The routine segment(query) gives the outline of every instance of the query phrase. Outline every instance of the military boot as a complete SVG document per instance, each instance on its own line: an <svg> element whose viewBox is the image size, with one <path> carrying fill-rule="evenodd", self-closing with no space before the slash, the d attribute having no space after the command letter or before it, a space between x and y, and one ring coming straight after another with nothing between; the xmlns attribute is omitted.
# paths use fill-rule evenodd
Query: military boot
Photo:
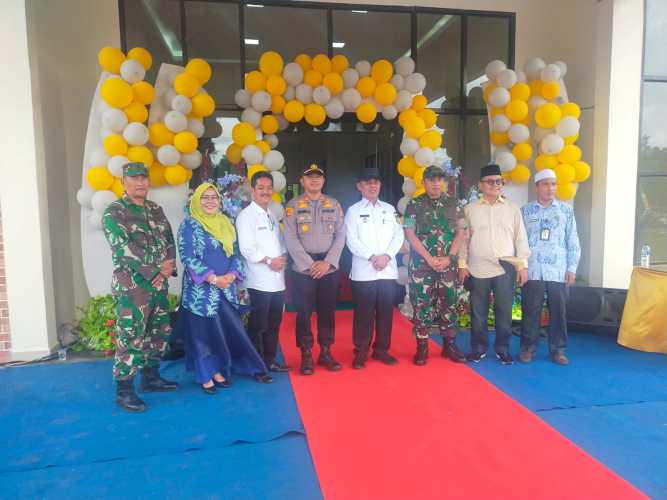
<svg viewBox="0 0 667 500"><path fill-rule="evenodd" d="M312 353L311 349L307 348L301 348L301 356L300 373L303 375L311 375L314 373Z"/></svg>
<svg viewBox="0 0 667 500"><path fill-rule="evenodd" d="M448 358L453 361L462 363L466 362L466 357L458 347L455 342L455 338L443 338L443 343L442 356Z"/></svg>
<svg viewBox="0 0 667 500"><path fill-rule="evenodd" d="M128 380L121 380L117 381L117 392L116 403L118 407L130 412L144 412L147 408L146 404L136 395L134 387L134 382L133 378Z"/></svg>
<svg viewBox="0 0 667 500"><path fill-rule="evenodd" d="M332 371L337 371L341 370L342 366L332 355L328 346L321 346L320 351L319 357L317 362L318 366L324 366L327 370Z"/></svg>
<svg viewBox="0 0 667 500"><path fill-rule="evenodd" d="M141 368L141 379L140 388L142 392L168 392L177 390L179 386L176 382L166 380L160 377L159 370L159 366L154 366L150 367Z"/></svg>
<svg viewBox="0 0 667 500"><path fill-rule="evenodd" d="M428 339L417 339L417 350L413 360L414 364L418 366L422 366L427 363L428 353Z"/></svg>

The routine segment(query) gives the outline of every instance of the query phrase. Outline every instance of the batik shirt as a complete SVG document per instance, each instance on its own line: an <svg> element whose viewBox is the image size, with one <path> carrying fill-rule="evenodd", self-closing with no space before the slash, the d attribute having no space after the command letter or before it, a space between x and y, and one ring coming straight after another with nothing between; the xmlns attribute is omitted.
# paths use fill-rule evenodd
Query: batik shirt
<svg viewBox="0 0 667 500"><path fill-rule="evenodd" d="M528 279L559 282L565 282L565 272L576 273L581 252L574 214L572 207L555 199L550 206L544 207L536 201L531 202L523 206L521 210L528 237L529 246L531 251L528 263Z"/></svg>
<svg viewBox="0 0 667 500"><path fill-rule="evenodd" d="M116 295L139 289L150 292L156 292L151 283L160 271L161 264L167 260L174 260L177 256L171 227L161 207L147 199L144 206L136 205L126 196L111 203L103 214L103 230L111 249L114 268L112 280L112 292ZM161 291L166 290L167 283L165 279L162 284Z"/></svg>

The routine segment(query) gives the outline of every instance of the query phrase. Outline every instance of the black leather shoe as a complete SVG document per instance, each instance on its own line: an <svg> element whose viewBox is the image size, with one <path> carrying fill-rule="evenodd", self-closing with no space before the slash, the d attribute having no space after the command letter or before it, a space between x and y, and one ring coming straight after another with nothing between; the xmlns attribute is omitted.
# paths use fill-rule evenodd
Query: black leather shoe
<svg viewBox="0 0 667 500"><path fill-rule="evenodd" d="M117 392L116 403L118 407L130 412L144 412L147 408L146 404L136 395L134 384L134 379L122 380L117 381Z"/></svg>
<svg viewBox="0 0 667 500"><path fill-rule="evenodd" d="M314 373L312 353L311 349L301 349L301 356L300 373L303 375L311 375Z"/></svg>
<svg viewBox="0 0 667 500"><path fill-rule="evenodd" d="M179 384L175 382L163 379L159 374L159 367L157 366L143 368L141 371L141 377L140 390L143 392L168 392L178 390Z"/></svg>
<svg viewBox="0 0 667 500"><path fill-rule="evenodd" d="M470 352L472 353L467 354L466 356L466 360L471 362L478 363L484 358L486 357L486 353Z"/></svg>
<svg viewBox="0 0 667 500"><path fill-rule="evenodd" d="M454 338L444 338L443 343L442 356L447 358L455 362L463 363L466 362L466 357L456 344Z"/></svg>
<svg viewBox="0 0 667 500"><path fill-rule="evenodd" d="M417 339L417 350L415 355L413 359L414 364L418 366L423 366L427 363L428 353L428 339Z"/></svg>
<svg viewBox="0 0 667 500"><path fill-rule="evenodd" d="M256 381L260 383L267 384L273 383L273 381L274 381L272 377L265 373L258 373L253 376L253 377Z"/></svg>
<svg viewBox="0 0 667 500"><path fill-rule="evenodd" d="M510 365L514 363L513 357L508 353L506 352L502 352L504 353L497 353L496 356L500 361L502 365Z"/></svg>
<svg viewBox="0 0 667 500"><path fill-rule="evenodd" d="M317 362L318 366L323 366L329 371L337 371L341 370L342 366L332 355L330 351L329 347L322 346L320 352Z"/></svg>
<svg viewBox="0 0 667 500"><path fill-rule="evenodd" d="M214 379L213 382L214 382L214 386L218 388L227 388L231 387L231 383L230 381L226 379L220 382L219 382Z"/></svg>
<svg viewBox="0 0 667 500"><path fill-rule="evenodd" d="M394 365L398 363L397 359L391 356L388 352L378 351L374 351L372 355L372 359L380 361L387 365Z"/></svg>
<svg viewBox="0 0 667 500"><path fill-rule="evenodd" d="M208 395L212 395L216 394L216 385L214 381L214 385L213 385L209 387L201 386L203 392L207 394Z"/></svg>
<svg viewBox="0 0 667 500"><path fill-rule="evenodd" d="M357 351L356 353L355 351L355 356L352 365L354 369L361 369L365 368L365 364L367 359L367 353L363 351Z"/></svg>
<svg viewBox="0 0 667 500"><path fill-rule="evenodd" d="M271 362L268 366L269 371L274 372L288 372L290 368L286 365L281 364L275 361Z"/></svg>

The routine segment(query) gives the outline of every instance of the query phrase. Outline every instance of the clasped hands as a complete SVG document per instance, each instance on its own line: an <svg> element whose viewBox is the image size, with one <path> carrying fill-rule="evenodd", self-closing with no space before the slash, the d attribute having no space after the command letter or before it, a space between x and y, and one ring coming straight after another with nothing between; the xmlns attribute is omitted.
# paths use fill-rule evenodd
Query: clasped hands
<svg viewBox="0 0 667 500"><path fill-rule="evenodd" d="M175 260L171 259L163 262L160 266L160 270L156 276L153 279L151 283L153 287L157 289L161 287L173 273L175 266Z"/></svg>
<svg viewBox="0 0 667 500"><path fill-rule="evenodd" d="M387 266L391 259L388 255L385 254L381 255L374 255L371 257L369 259L373 266L376 271L381 271Z"/></svg>
<svg viewBox="0 0 667 500"><path fill-rule="evenodd" d="M451 262L451 258L448 256L429 256L426 260L427 264L434 270L437 272L443 272L450 266Z"/></svg>
<svg viewBox="0 0 667 500"><path fill-rule="evenodd" d="M212 285L222 289L228 288L236 279L236 275L232 273L226 273L226 274L219 276L214 275L210 275L207 281Z"/></svg>

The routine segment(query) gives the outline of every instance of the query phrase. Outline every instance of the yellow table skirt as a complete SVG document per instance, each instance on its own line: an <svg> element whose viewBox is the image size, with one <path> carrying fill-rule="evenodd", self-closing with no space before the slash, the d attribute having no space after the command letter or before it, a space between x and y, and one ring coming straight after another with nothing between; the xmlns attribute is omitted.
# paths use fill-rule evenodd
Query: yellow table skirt
<svg viewBox="0 0 667 500"><path fill-rule="evenodd" d="M662 272L639 267L635 267L633 271L625 305L618 337L618 344L631 348L647 352L657 352L667 354L667 272Z"/></svg>

